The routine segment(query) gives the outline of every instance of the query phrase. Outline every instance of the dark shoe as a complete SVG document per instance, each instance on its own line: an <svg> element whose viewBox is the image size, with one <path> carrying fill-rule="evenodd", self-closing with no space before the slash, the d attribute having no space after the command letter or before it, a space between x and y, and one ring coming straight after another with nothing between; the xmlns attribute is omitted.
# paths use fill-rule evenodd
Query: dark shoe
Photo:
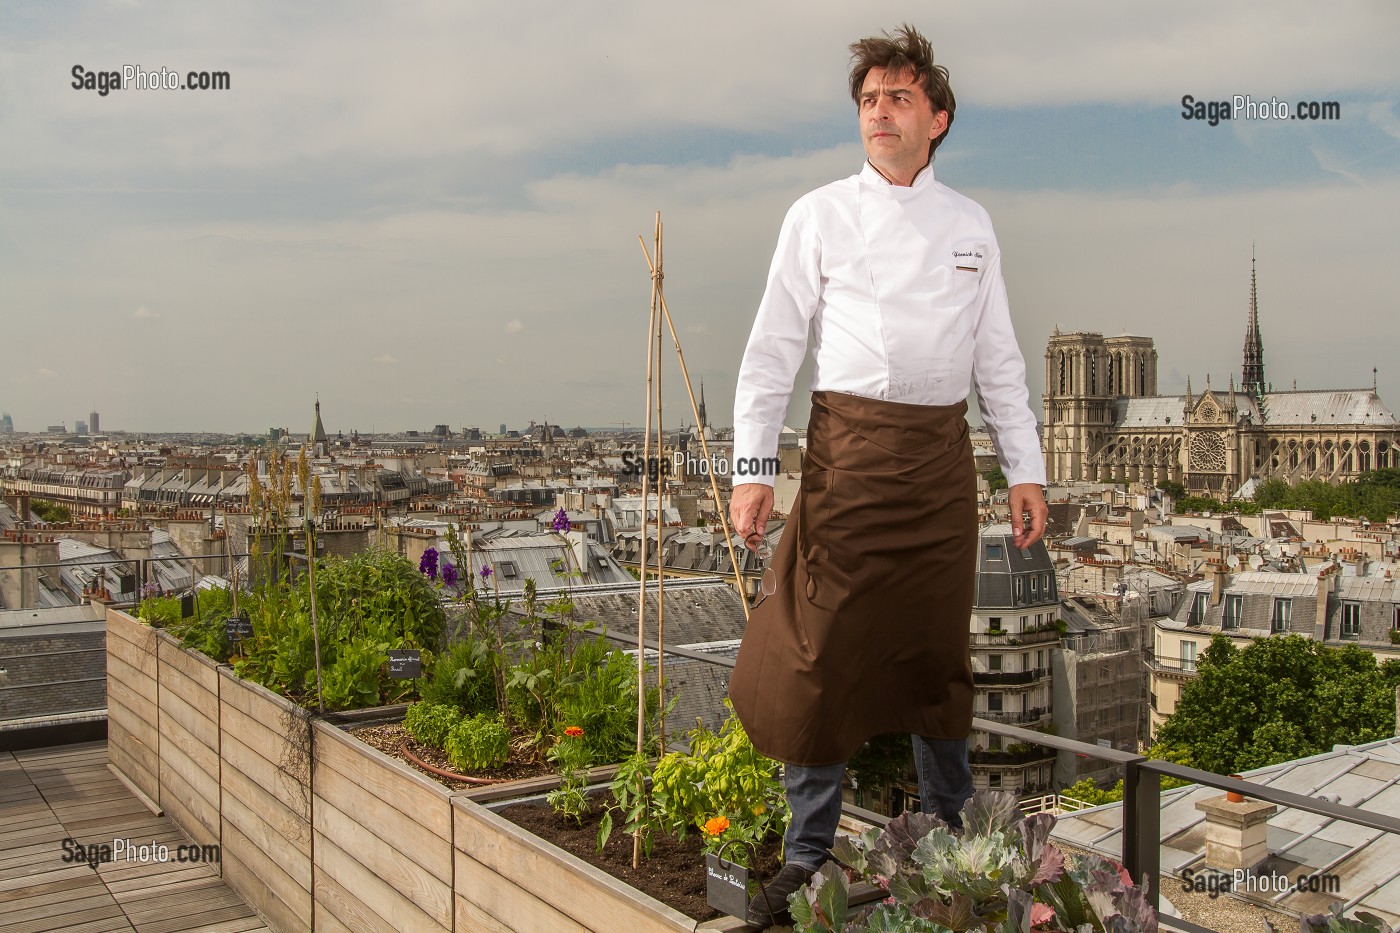
<svg viewBox="0 0 1400 933"><path fill-rule="evenodd" d="M777 924L791 922L787 900L789 895L810 881L816 870L796 863L787 863L773 879L760 887L759 893L751 899L745 919L752 928L761 930Z"/></svg>

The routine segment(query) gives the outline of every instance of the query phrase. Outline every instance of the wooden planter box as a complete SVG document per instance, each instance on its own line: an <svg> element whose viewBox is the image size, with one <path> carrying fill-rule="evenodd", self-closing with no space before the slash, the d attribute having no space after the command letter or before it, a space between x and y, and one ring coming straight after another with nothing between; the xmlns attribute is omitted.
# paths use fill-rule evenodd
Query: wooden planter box
<svg viewBox="0 0 1400 933"><path fill-rule="evenodd" d="M491 812L474 799L537 793L545 786L537 779L458 793L322 721L312 721L299 707L121 612L108 610L109 764L168 814L196 841L221 844L223 878L273 926L282 931L421 931L425 933L548 931L738 931L745 926L733 918L700 924Z"/></svg>

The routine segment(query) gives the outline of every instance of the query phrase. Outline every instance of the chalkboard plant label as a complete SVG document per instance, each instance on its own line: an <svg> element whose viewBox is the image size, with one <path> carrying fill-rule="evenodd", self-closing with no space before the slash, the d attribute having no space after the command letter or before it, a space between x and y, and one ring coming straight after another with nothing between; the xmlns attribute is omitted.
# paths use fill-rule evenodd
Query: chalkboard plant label
<svg viewBox="0 0 1400 933"><path fill-rule="evenodd" d="M749 900L748 886L750 869L736 863L727 861L712 853L706 853L707 904L712 907L734 917L744 917L747 911Z"/></svg>
<svg viewBox="0 0 1400 933"><path fill-rule="evenodd" d="M226 638L231 643L239 642L252 636L253 632L251 621L247 615L242 613L238 615L226 617L224 624Z"/></svg>
<svg viewBox="0 0 1400 933"><path fill-rule="evenodd" d="M413 679L421 676L421 649L391 649L389 653L389 676L394 679Z"/></svg>

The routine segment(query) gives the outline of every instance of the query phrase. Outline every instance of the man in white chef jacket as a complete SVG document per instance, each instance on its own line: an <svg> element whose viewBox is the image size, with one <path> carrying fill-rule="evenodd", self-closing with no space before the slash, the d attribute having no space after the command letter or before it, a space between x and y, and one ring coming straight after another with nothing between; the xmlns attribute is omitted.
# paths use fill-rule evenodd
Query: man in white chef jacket
<svg viewBox="0 0 1400 933"><path fill-rule="evenodd" d="M908 26L852 44L851 89L868 160L860 173L807 194L793 205L782 225L766 288L741 365L735 404L734 464L773 463L795 376L812 335L814 400L828 397L871 408L887 427L891 413L961 413L973 384L1008 484L1015 545L1025 549L1041 537L1048 512L1041 489L1046 479L1039 438L1001 274L1001 257L988 215L979 205L935 180L932 157L953 120L955 104L946 69L934 63L929 41ZM750 908L748 922L760 928L783 918L786 894L798 889L825 860L839 819L841 777L853 745L897 722L913 734L923 807L957 823L956 813L972 790L966 742L971 716L971 682L965 639L971 595L954 607L964 685L939 718L912 711L903 719L856 711L851 725L843 705L822 705L826 693L849 697L886 672L862 669L859 656L844 664L810 664L810 606L794 608L795 655L770 647L786 635L756 635L751 621L731 687L736 709L759 750L787 763L783 775L794 817L785 844L786 866ZM741 475L736 468L730 513L735 530L754 548L763 536L773 501L771 475ZM838 600L837 624L863 625L882 610L880 589L865 580ZM808 542L786 567L818 604L827 579L806 572L815 547ZM940 572L966 594L965 559L930 564L929 603L938 603ZM862 509L901 510L909 506L906 486L851 486L878 492ZM975 511L970 503L951 520L968 556L976 552ZM845 553L855 561L888 539L865 541L846 527ZM845 499L829 496L833 503L804 516L806 539ZM972 468L958 457L960 499ZM793 657L805 680L793 681L785 668ZM879 489L893 489L892 501L880 501ZM783 545L799 550L785 530ZM827 690L826 678L844 678Z"/></svg>

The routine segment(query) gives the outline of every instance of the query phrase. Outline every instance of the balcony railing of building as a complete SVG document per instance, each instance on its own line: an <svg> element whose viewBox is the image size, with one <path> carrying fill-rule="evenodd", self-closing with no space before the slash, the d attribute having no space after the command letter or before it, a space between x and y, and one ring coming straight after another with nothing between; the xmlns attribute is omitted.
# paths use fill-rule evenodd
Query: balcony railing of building
<svg viewBox="0 0 1400 933"><path fill-rule="evenodd" d="M995 671L973 672L973 679L975 684L991 685L1024 685L1049 676L1050 672L1048 668L1041 667L1023 671Z"/></svg>
<svg viewBox="0 0 1400 933"><path fill-rule="evenodd" d="M1229 777L1160 760L1151 760L1140 754L1040 733L989 717L996 716L1022 717L1047 711L1037 709L1024 714L981 713L973 718L972 730L1001 736L1004 740L1066 751L1084 758L1110 762L1123 769L1122 840L1121 863L1132 878L1143 886L1149 903L1157 910L1161 905L1161 777L1166 776L1298 810L1400 836L1400 818L1315 798L1241 779ZM690 650L666 647L665 653L733 668L735 659ZM1158 914L1161 928L1191 933L1215 933L1211 929L1180 918ZM843 804L843 814L871 825L884 826L890 821L887 816L849 804ZM603 630L602 635L635 646L637 636ZM658 646L651 640L644 642L654 652Z"/></svg>
<svg viewBox="0 0 1400 933"><path fill-rule="evenodd" d="M1060 639L1061 633L1054 626L1018 633L1004 630L998 634L984 633L972 633L970 642L975 646L1018 646L1056 642Z"/></svg>
<svg viewBox="0 0 1400 933"><path fill-rule="evenodd" d="M1043 707L1038 707L1023 711L977 711L975 715L996 722L1010 724L1019 724L1034 723L1049 717L1050 709Z"/></svg>
<svg viewBox="0 0 1400 933"><path fill-rule="evenodd" d="M974 765L1021 765L1055 759L1057 751L1038 745L1034 745L1024 750L1015 751L1005 750L986 751L973 750L969 752L969 762Z"/></svg>
<svg viewBox="0 0 1400 933"><path fill-rule="evenodd" d="M1197 659L1185 659L1164 655L1152 654L1147 657L1149 666L1161 672L1183 674L1193 674L1197 672Z"/></svg>

